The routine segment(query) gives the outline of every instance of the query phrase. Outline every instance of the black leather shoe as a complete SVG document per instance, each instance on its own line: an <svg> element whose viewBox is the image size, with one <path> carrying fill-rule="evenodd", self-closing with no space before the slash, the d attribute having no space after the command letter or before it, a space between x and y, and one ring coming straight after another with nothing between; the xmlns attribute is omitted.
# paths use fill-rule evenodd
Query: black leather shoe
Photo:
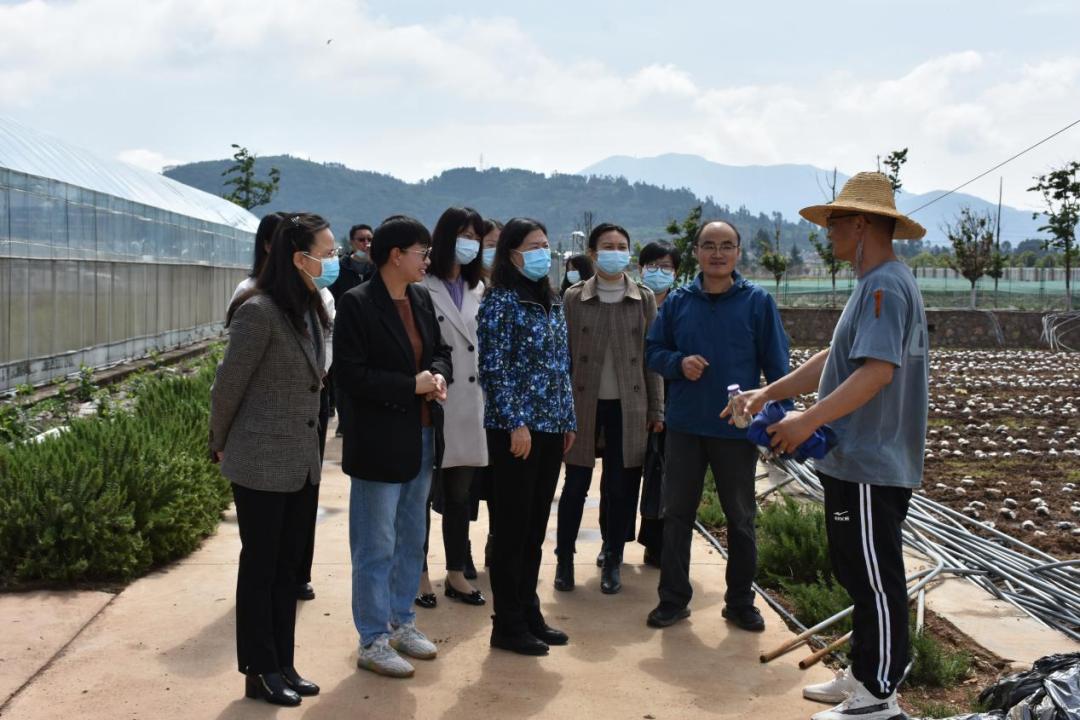
<svg viewBox="0 0 1080 720"><path fill-rule="evenodd" d="M246 675L245 692L246 698L261 699L272 704L287 706L298 706L302 701L300 695L295 691L288 687L281 673L266 673L261 675L255 674Z"/></svg>
<svg viewBox="0 0 1080 720"><path fill-rule="evenodd" d="M490 643L491 647L505 650L524 655L535 656L547 655L549 650L548 645L527 631L516 634L507 634L499 633L493 630L491 636Z"/></svg>
<svg viewBox="0 0 1080 720"><path fill-rule="evenodd" d="M574 568L572 555L567 557L559 556L557 559L557 564L554 582L555 590L564 592L573 591L575 586Z"/></svg>
<svg viewBox="0 0 1080 720"><path fill-rule="evenodd" d="M445 596L449 598L454 599L469 605L480 606L486 604L486 600L481 591L477 589L470 593L461 592L455 588L447 581L445 588Z"/></svg>
<svg viewBox="0 0 1080 720"><path fill-rule="evenodd" d="M726 606L722 609L722 616L730 622L740 628L747 631L754 632L762 632L765 628L765 623L762 616L755 606L750 605L734 607Z"/></svg>
<svg viewBox="0 0 1080 720"><path fill-rule="evenodd" d="M495 536L494 533L489 533L485 544L484 557L484 566L489 568L492 566L492 562L494 547L494 540Z"/></svg>
<svg viewBox="0 0 1080 720"><path fill-rule="evenodd" d="M605 542L597 556L596 561L596 567L603 567L604 557L607 552L607 546Z"/></svg>
<svg viewBox="0 0 1080 720"><path fill-rule="evenodd" d="M433 593L419 593L415 598L414 602L417 606L428 609L434 609L437 605L437 596Z"/></svg>
<svg viewBox="0 0 1080 720"><path fill-rule="evenodd" d="M662 602L648 614L647 623L650 627L660 628L664 628L672 625L681 620L690 616L691 612L688 607L680 607Z"/></svg>
<svg viewBox="0 0 1080 720"><path fill-rule="evenodd" d="M601 575L601 592L605 594L616 594L622 589L621 580L620 563L615 555L609 552L605 554Z"/></svg>
<svg viewBox="0 0 1080 720"><path fill-rule="evenodd" d="M567 634L560 630L550 627L542 620L537 624L530 624L529 633L548 646L562 646L567 644L569 639Z"/></svg>
<svg viewBox="0 0 1080 720"><path fill-rule="evenodd" d="M310 583L305 583L297 586L297 599L307 601L315 599L315 593L313 587Z"/></svg>
<svg viewBox="0 0 1080 720"><path fill-rule="evenodd" d="M463 573L465 579L472 580L477 579L478 575L477 570L472 557L471 541L468 541L467 544L465 565Z"/></svg>
<svg viewBox="0 0 1080 720"><path fill-rule="evenodd" d="M294 667L288 667L281 670L281 674L288 686L300 696L314 696L319 694L320 690L319 686L301 677L297 672Z"/></svg>

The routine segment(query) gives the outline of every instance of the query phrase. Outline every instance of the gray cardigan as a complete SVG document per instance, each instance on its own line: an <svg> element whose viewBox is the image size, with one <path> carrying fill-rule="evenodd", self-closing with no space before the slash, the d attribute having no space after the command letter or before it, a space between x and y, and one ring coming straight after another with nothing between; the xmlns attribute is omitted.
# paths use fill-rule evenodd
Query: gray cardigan
<svg viewBox="0 0 1080 720"><path fill-rule="evenodd" d="M271 492L295 492L306 483L319 484L321 464L318 439L318 420L323 372L324 349L321 326L316 322L311 330L315 335L314 342L297 331L268 295L254 295L236 310L230 323L228 344L211 390L209 450L224 453L221 470L226 479L243 487Z"/></svg>

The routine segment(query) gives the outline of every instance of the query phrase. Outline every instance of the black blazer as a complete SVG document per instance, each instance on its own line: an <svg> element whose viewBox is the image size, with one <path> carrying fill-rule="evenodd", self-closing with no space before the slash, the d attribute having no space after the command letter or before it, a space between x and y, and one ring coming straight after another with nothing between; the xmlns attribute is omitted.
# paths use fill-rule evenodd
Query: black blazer
<svg viewBox="0 0 1080 720"><path fill-rule="evenodd" d="M335 382L344 401L351 404L351 416L343 438L342 468L348 475L366 480L401 483L419 475L421 454L420 431L421 396L415 394L416 363L411 343L395 306L380 275L376 273L371 279L344 294L337 306L333 344ZM449 384L452 379L451 348L442 340L428 289L411 283L406 291L423 345L420 367L443 375ZM441 462L443 413L440 403L432 401L430 405L435 437L435 466Z"/></svg>

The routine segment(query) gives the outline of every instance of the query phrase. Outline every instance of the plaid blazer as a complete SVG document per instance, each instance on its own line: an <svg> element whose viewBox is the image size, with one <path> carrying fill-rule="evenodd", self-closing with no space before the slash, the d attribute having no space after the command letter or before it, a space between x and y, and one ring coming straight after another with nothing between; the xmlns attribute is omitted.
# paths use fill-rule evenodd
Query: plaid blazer
<svg viewBox="0 0 1080 720"><path fill-rule="evenodd" d="M229 329L228 345L211 390L210 431L210 450L225 452L220 471L229 481L248 488L276 492L293 492L302 488L306 481L319 484L321 464L318 436L318 421L324 362L323 330L316 315L313 325L314 341L298 332L270 296L260 294L251 297L235 311Z"/></svg>
<svg viewBox="0 0 1080 720"><path fill-rule="evenodd" d="M623 462L625 469L643 466L648 434L648 423L664 420L663 382L659 375L647 369L645 362L645 337L657 314L655 298L652 292L628 278L626 293L621 303L603 304L598 296L595 277L567 289L563 299L568 331L574 401L577 417L578 436L565 459L566 464L588 467L594 467L596 452L596 414L600 376L607 348L612 350L619 389L622 416Z"/></svg>

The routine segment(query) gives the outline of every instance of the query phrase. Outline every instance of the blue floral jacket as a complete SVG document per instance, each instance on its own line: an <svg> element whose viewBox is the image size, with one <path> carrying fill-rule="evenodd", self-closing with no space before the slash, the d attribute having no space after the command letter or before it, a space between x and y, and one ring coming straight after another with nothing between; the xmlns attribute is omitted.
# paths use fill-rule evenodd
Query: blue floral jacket
<svg viewBox="0 0 1080 720"><path fill-rule="evenodd" d="M566 324L561 303L556 302L548 312L538 303L520 299L514 289L492 288L483 298L478 314L479 376L485 395L485 428L511 431L524 425L534 432L561 433L576 431L576 418L572 392Z"/></svg>

